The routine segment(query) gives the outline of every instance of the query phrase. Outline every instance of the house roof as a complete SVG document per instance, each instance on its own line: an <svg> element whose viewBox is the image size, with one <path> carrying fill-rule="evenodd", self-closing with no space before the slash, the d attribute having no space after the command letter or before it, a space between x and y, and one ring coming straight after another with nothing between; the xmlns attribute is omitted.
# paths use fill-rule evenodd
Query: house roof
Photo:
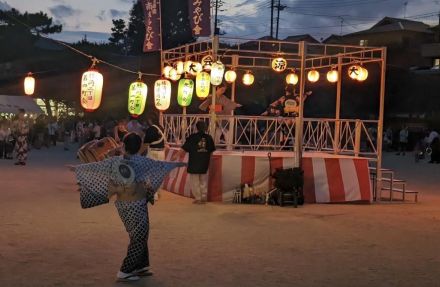
<svg viewBox="0 0 440 287"><path fill-rule="evenodd" d="M283 41L294 42L306 41L308 42L315 43L319 43L319 41L312 36L308 34L304 34L300 35L295 35L286 37Z"/></svg>
<svg viewBox="0 0 440 287"><path fill-rule="evenodd" d="M405 19L395 18L389 17L385 17L369 29L349 34L345 35L354 35L367 34L378 33L398 31L408 31L424 33L432 33L430 26L422 22Z"/></svg>

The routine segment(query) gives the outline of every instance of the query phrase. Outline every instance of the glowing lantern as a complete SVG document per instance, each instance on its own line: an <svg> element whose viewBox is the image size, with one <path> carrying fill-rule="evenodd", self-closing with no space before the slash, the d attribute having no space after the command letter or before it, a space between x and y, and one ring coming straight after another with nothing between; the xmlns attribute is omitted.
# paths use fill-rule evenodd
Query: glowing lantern
<svg viewBox="0 0 440 287"><path fill-rule="evenodd" d="M179 61L175 63L174 67L178 74L181 75L184 73L184 63L185 62Z"/></svg>
<svg viewBox="0 0 440 287"><path fill-rule="evenodd" d="M319 72L317 70L313 69L308 72L308 80L313 83L317 82L319 80L320 76Z"/></svg>
<svg viewBox="0 0 440 287"><path fill-rule="evenodd" d="M28 73L27 77L25 79L24 84L24 88L25 94L30 96L34 94L35 88L35 79L32 75L32 73Z"/></svg>
<svg viewBox="0 0 440 287"><path fill-rule="evenodd" d="M203 65L197 62L192 62L189 68L189 72L192 76L196 76L197 74L203 70L202 66Z"/></svg>
<svg viewBox="0 0 440 287"><path fill-rule="evenodd" d="M173 68L170 66L168 65L164 67L162 73L164 77L169 78L170 74L170 72Z"/></svg>
<svg viewBox="0 0 440 287"><path fill-rule="evenodd" d="M361 81L365 81L368 77L368 70L362 67L361 66L360 72L358 76L357 80L363 82Z"/></svg>
<svg viewBox="0 0 440 287"><path fill-rule="evenodd" d="M235 82L235 81L237 77L237 75L235 71L234 70L230 70L225 73L225 79L227 83L231 83Z"/></svg>
<svg viewBox="0 0 440 287"><path fill-rule="evenodd" d="M193 61L186 61L184 64L184 72L186 73L190 73L192 62Z"/></svg>
<svg viewBox="0 0 440 287"><path fill-rule="evenodd" d="M86 111L90 112L96 110L100 105L102 96L103 82L103 77L101 73L94 69L90 69L90 70L82 74L81 91L81 105Z"/></svg>
<svg viewBox="0 0 440 287"><path fill-rule="evenodd" d="M201 62L203 70L210 72L212 67L213 62L214 64L214 60L213 56L209 55L207 55L202 58Z"/></svg>
<svg viewBox="0 0 440 287"><path fill-rule="evenodd" d="M201 72L197 75L196 82L196 96L202 99L208 97L210 90L211 83L210 82L211 78L208 72Z"/></svg>
<svg viewBox="0 0 440 287"><path fill-rule="evenodd" d="M154 93L154 98L155 106L158 110L163 111L167 110L168 109L170 105L171 95L171 82L165 79L160 79L155 82Z"/></svg>
<svg viewBox="0 0 440 287"><path fill-rule="evenodd" d="M128 110L131 115L135 116L139 116L144 112L145 108L148 90L148 88L146 84L139 80L138 81L131 83L130 88L129 86L128 106Z"/></svg>
<svg viewBox="0 0 440 287"><path fill-rule="evenodd" d="M176 81L180 79L181 78L181 74L179 74L177 70L173 68L172 67L169 73L169 77L167 77L173 81Z"/></svg>
<svg viewBox="0 0 440 287"><path fill-rule="evenodd" d="M360 73L360 70L363 68L358 65L352 65L354 66L350 66L348 70L348 74L351 79L356 80L357 80Z"/></svg>
<svg viewBox="0 0 440 287"><path fill-rule="evenodd" d="M244 85L249 86L253 84L254 82L254 76L251 72L247 71L243 76L242 80Z"/></svg>
<svg viewBox="0 0 440 287"><path fill-rule="evenodd" d="M279 57L272 60L272 69L277 72L283 72L287 67L287 60L283 58Z"/></svg>
<svg viewBox="0 0 440 287"><path fill-rule="evenodd" d="M338 81L339 75L337 70L333 69L327 73L327 80L332 83L336 83Z"/></svg>
<svg viewBox="0 0 440 287"><path fill-rule="evenodd" d="M177 99L180 106L185 107L189 106L191 103L194 90L194 81L190 79L181 79L179 82Z"/></svg>
<svg viewBox="0 0 440 287"><path fill-rule="evenodd" d="M297 74L293 71L287 75L286 78L286 83L291 85L295 85L297 84L299 79Z"/></svg>
<svg viewBox="0 0 440 287"><path fill-rule="evenodd" d="M225 70L225 68L223 64L219 61L213 63L211 69L211 84L215 86L217 86L221 84L222 82Z"/></svg>

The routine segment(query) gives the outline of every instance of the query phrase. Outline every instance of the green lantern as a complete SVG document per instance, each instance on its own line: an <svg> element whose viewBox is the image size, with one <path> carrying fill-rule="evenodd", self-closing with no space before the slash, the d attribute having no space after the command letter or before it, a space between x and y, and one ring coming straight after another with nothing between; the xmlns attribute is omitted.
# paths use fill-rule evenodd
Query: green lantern
<svg viewBox="0 0 440 287"><path fill-rule="evenodd" d="M144 112L145 108L148 90L148 88L146 84L141 81L136 81L131 84L129 88L128 106L128 110L131 115L135 116L139 116Z"/></svg>
<svg viewBox="0 0 440 287"><path fill-rule="evenodd" d="M178 104L183 107L186 107L190 105L192 100L194 89L194 81L190 79L181 79L179 82L177 100L178 98Z"/></svg>

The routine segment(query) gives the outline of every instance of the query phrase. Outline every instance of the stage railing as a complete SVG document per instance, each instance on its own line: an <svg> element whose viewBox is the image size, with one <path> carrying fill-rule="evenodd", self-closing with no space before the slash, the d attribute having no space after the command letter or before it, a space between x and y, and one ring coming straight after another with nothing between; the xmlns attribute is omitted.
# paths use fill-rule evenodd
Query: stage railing
<svg viewBox="0 0 440 287"><path fill-rule="evenodd" d="M297 124L297 118L292 118L253 116L216 116L215 130L208 131L213 135L218 148L232 150L265 150L269 151L284 150L293 150L295 138L295 128ZM303 126L303 150L308 151L314 151L373 158L377 158L376 142L378 121L372 120L344 119L339 120L322 118L317 119L305 118ZM168 142L171 146L180 146L190 134L196 132L196 123L201 120L205 121L208 127L215 127L210 124L211 117L207 114L184 115L166 114L162 119L166 137Z"/></svg>

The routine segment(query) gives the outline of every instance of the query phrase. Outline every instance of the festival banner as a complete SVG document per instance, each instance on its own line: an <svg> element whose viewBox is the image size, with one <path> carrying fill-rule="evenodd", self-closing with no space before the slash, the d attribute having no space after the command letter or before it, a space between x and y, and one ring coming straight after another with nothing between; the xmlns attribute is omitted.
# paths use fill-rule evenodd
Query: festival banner
<svg viewBox="0 0 440 287"><path fill-rule="evenodd" d="M144 42L143 51L146 52L150 52L157 51L161 50L161 5L160 0L142 0L142 4L144 12L146 33Z"/></svg>
<svg viewBox="0 0 440 287"><path fill-rule="evenodd" d="M204 36L210 36L211 32L210 9L210 0L189 0L188 7L189 5L189 19L191 24L192 34L197 37Z"/></svg>

